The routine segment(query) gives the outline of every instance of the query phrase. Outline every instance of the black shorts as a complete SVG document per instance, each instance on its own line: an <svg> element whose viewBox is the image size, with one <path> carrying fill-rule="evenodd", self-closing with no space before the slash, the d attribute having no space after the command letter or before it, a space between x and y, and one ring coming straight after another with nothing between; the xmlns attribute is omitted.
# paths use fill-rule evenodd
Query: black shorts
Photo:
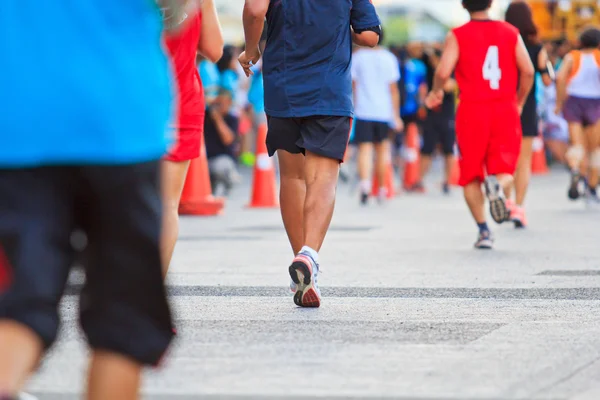
<svg viewBox="0 0 600 400"><path fill-rule="evenodd" d="M536 108L536 104L528 101L525 105L522 111L521 118L521 122L523 137L534 137L538 136L538 132L539 120Z"/></svg>
<svg viewBox="0 0 600 400"><path fill-rule="evenodd" d="M389 124L384 122L370 121L356 119L353 142L358 144L363 143L380 143L390 137L390 132L391 130Z"/></svg>
<svg viewBox="0 0 600 400"><path fill-rule="evenodd" d="M12 170L0 169L0 248L5 255L4 263L0 260L0 276L5 275L4 285L0 284L0 319L9 319L25 325L38 334L47 349L55 341L59 325L58 305L64 291L75 256L70 240L72 233L79 228L86 233L88 243L85 260L86 281L80 297L80 313L81 325L92 348L114 352L148 365L157 365L173 337L171 315L162 276L159 244L161 217L161 205L159 189L159 166L157 162L123 166L99 166L89 167L63 166Z"/></svg>
<svg viewBox="0 0 600 400"><path fill-rule="evenodd" d="M455 135L455 123L453 115L445 115L434 112L430 112L425 120L423 128L423 141L420 154L429 156L432 155L438 145L440 145L444 155L451 155L454 153Z"/></svg>
<svg viewBox="0 0 600 400"><path fill-rule="evenodd" d="M342 161L347 147L352 124L352 118L336 116L315 116L299 118L286 118L268 117L268 131L266 143L269 155L273 156L278 149L294 154L303 153L307 150L318 155Z"/></svg>
<svg viewBox="0 0 600 400"><path fill-rule="evenodd" d="M417 113L413 113L415 114L406 115L402 115L401 117L405 126L405 130L408 125L412 123L416 123L418 126L422 125L423 121L418 115Z"/></svg>

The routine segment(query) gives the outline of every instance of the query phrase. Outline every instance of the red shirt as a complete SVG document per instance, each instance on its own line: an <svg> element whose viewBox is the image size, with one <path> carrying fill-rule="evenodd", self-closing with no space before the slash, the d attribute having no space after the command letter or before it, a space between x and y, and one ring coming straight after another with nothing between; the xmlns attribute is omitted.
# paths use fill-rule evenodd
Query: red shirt
<svg viewBox="0 0 600 400"><path fill-rule="evenodd" d="M165 42L172 61L177 83L177 95L176 100L177 104L178 116L175 126L180 129L202 129L204 122L205 106L203 89L196 64L196 56L198 44L200 39L202 19L200 12L196 16L192 17L190 21L184 21L187 25L183 30L165 38Z"/></svg>
<svg viewBox="0 0 600 400"><path fill-rule="evenodd" d="M516 58L516 51L519 33L515 27L503 21L479 20L473 20L453 30L459 46L459 58L456 66L455 73L460 92L460 101L516 101L516 93L519 75Z"/></svg>

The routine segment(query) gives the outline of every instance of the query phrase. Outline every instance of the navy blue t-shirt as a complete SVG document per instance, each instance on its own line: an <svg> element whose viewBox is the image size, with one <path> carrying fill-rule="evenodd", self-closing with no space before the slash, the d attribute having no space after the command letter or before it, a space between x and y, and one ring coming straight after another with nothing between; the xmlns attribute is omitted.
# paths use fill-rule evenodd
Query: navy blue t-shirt
<svg viewBox="0 0 600 400"><path fill-rule="evenodd" d="M353 116L351 69L350 67L352 51L351 27L356 30L379 26L380 21L370 0L270 0L267 16L268 30L263 69L265 96L265 110L267 115L280 118L319 116Z"/></svg>

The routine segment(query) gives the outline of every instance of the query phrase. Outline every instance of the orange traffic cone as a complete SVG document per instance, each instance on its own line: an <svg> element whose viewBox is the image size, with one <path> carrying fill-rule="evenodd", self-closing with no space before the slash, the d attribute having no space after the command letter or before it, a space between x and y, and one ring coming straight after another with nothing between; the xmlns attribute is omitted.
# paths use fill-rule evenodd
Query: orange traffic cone
<svg viewBox="0 0 600 400"><path fill-rule="evenodd" d="M200 156L192 160L189 167L181 198L179 209L179 214L184 215L211 216L222 214L224 205L224 198L215 198L212 193L209 170L206 156L206 152L203 135L202 134L200 148Z"/></svg>
<svg viewBox="0 0 600 400"><path fill-rule="evenodd" d="M275 208L279 207L277 196L275 173L273 161L269 156L266 145L267 129L266 124L261 124L258 129L257 133L256 156L256 162L254 168L253 184L251 201L248 207L253 208Z"/></svg>
<svg viewBox="0 0 600 400"><path fill-rule="evenodd" d="M547 174L549 171L546 158L543 139L541 135L539 135L533 139L533 144L532 167L532 174L539 175L543 174Z"/></svg>
<svg viewBox="0 0 600 400"><path fill-rule="evenodd" d="M403 186L405 190L411 190L412 187L420 181L419 148L419 135L417 125L414 123L410 123L406 129L406 135L404 149L404 173Z"/></svg>

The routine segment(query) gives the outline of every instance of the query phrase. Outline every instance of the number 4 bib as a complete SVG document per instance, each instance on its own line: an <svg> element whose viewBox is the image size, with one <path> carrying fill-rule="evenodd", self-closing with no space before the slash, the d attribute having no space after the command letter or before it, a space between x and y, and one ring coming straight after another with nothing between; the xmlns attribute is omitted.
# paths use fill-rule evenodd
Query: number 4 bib
<svg viewBox="0 0 600 400"><path fill-rule="evenodd" d="M490 46L487 52L482 71L484 80L489 81L491 90L498 90L500 87L500 82L502 75L499 65L499 51L497 46Z"/></svg>

